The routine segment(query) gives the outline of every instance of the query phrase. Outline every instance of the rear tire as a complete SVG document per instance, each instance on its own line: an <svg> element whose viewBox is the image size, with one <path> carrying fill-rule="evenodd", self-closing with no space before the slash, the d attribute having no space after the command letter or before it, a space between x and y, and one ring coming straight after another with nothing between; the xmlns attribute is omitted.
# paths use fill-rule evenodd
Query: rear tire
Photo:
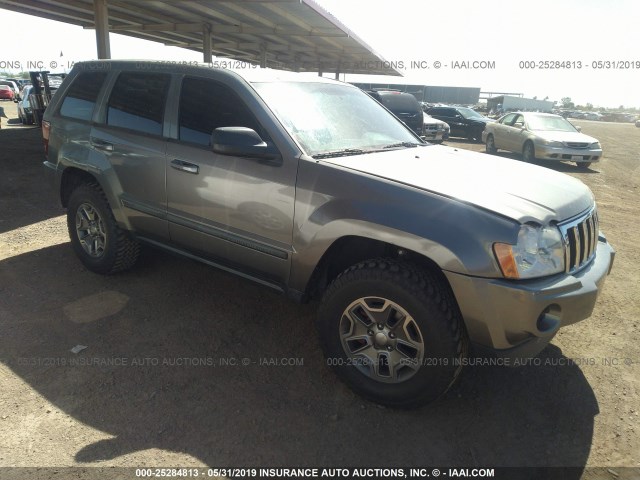
<svg viewBox="0 0 640 480"><path fill-rule="evenodd" d="M343 382L357 393L374 402L392 407L411 408L420 406L436 400L452 386L459 375L467 349L467 339L460 313L449 286L435 274L409 264L390 259L367 260L351 267L336 278L326 291L318 313L317 324L324 353L328 364Z"/></svg>
<svg viewBox="0 0 640 480"><path fill-rule="evenodd" d="M72 192L68 203L67 221L72 247L74 251L86 268L96 273L105 274L111 274L128 269L134 265L139 255L139 244L128 232L120 228L116 222L105 195L97 184L82 184Z"/></svg>

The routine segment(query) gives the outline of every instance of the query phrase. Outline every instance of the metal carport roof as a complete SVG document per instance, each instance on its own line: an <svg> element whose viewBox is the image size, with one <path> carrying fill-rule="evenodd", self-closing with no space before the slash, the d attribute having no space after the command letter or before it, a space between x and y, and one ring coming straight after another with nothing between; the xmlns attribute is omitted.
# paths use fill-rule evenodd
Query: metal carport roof
<svg viewBox="0 0 640 480"><path fill-rule="evenodd" d="M370 74L401 75L396 69L336 18L312 0L176 0L172 1L152 0L109 1L105 0L0 0L0 8L90 28L97 28L98 57L110 58L106 27L112 32L203 52L204 62L210 61L212 55L245 61L283 70Z"/></svg>

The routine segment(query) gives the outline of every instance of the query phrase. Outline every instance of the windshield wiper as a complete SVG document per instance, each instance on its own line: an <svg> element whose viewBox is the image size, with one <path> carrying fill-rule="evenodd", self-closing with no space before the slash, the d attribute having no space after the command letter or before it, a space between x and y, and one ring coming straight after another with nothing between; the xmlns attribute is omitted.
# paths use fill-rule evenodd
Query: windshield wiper
<svg viewBox="0 0 640 480"><path fill-rule="evenodd" d="M383 149L397 148L402 147L411 148L416 147L422 144L420 144L413 142L400 142L398 143L390 144L383 147Z"/></svg>
<svg viewBox="0 0 640 480"><path fill-rule="evenodd" d="M347 148L347 149L325 152L312 155L312 158L317 159L332 158L351 155L357 155L365 153L365 150L354 148Z"/></svg>

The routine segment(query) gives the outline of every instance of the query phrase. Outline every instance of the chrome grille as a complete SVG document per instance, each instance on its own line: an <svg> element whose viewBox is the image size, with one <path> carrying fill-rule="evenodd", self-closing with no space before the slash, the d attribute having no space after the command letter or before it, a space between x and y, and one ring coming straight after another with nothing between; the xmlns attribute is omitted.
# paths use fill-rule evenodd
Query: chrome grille
<svg viewBox="0 0 640 480"><path fill-rule="evenodd" d="M566 144L568 147L575 148L587 148L589 144L588 143L576 142L566 142Z"/></svg>
<svg viewBox="0 0 640 480"><path fill-rule="evenodd" d="M591 261L595 255L598 240L599 226L597 213L595 208L586 214L575 220L559 225L563 237L565 252L565 262L566 270L569 274L580 269Z"/></svg>
<svg viewBox="0 0 640 480"><path fill-rule="evenodd" d="M424 129L427 131L437 131L438 128L437 124L424 124Z"/></svg>

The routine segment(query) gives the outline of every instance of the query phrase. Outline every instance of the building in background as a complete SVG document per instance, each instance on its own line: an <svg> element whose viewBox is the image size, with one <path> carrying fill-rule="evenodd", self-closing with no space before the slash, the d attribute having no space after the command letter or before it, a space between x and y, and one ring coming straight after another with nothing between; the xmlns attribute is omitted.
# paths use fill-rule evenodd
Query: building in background
<svg viewBox="0 0 640 480"><path fill-rule="evenodd" d="M555 103L551 101L534 99L505 95L488 98L487 101L487 109L494 112L500 110L504 112L511 111L530 111L551 112Z"/></svg>

